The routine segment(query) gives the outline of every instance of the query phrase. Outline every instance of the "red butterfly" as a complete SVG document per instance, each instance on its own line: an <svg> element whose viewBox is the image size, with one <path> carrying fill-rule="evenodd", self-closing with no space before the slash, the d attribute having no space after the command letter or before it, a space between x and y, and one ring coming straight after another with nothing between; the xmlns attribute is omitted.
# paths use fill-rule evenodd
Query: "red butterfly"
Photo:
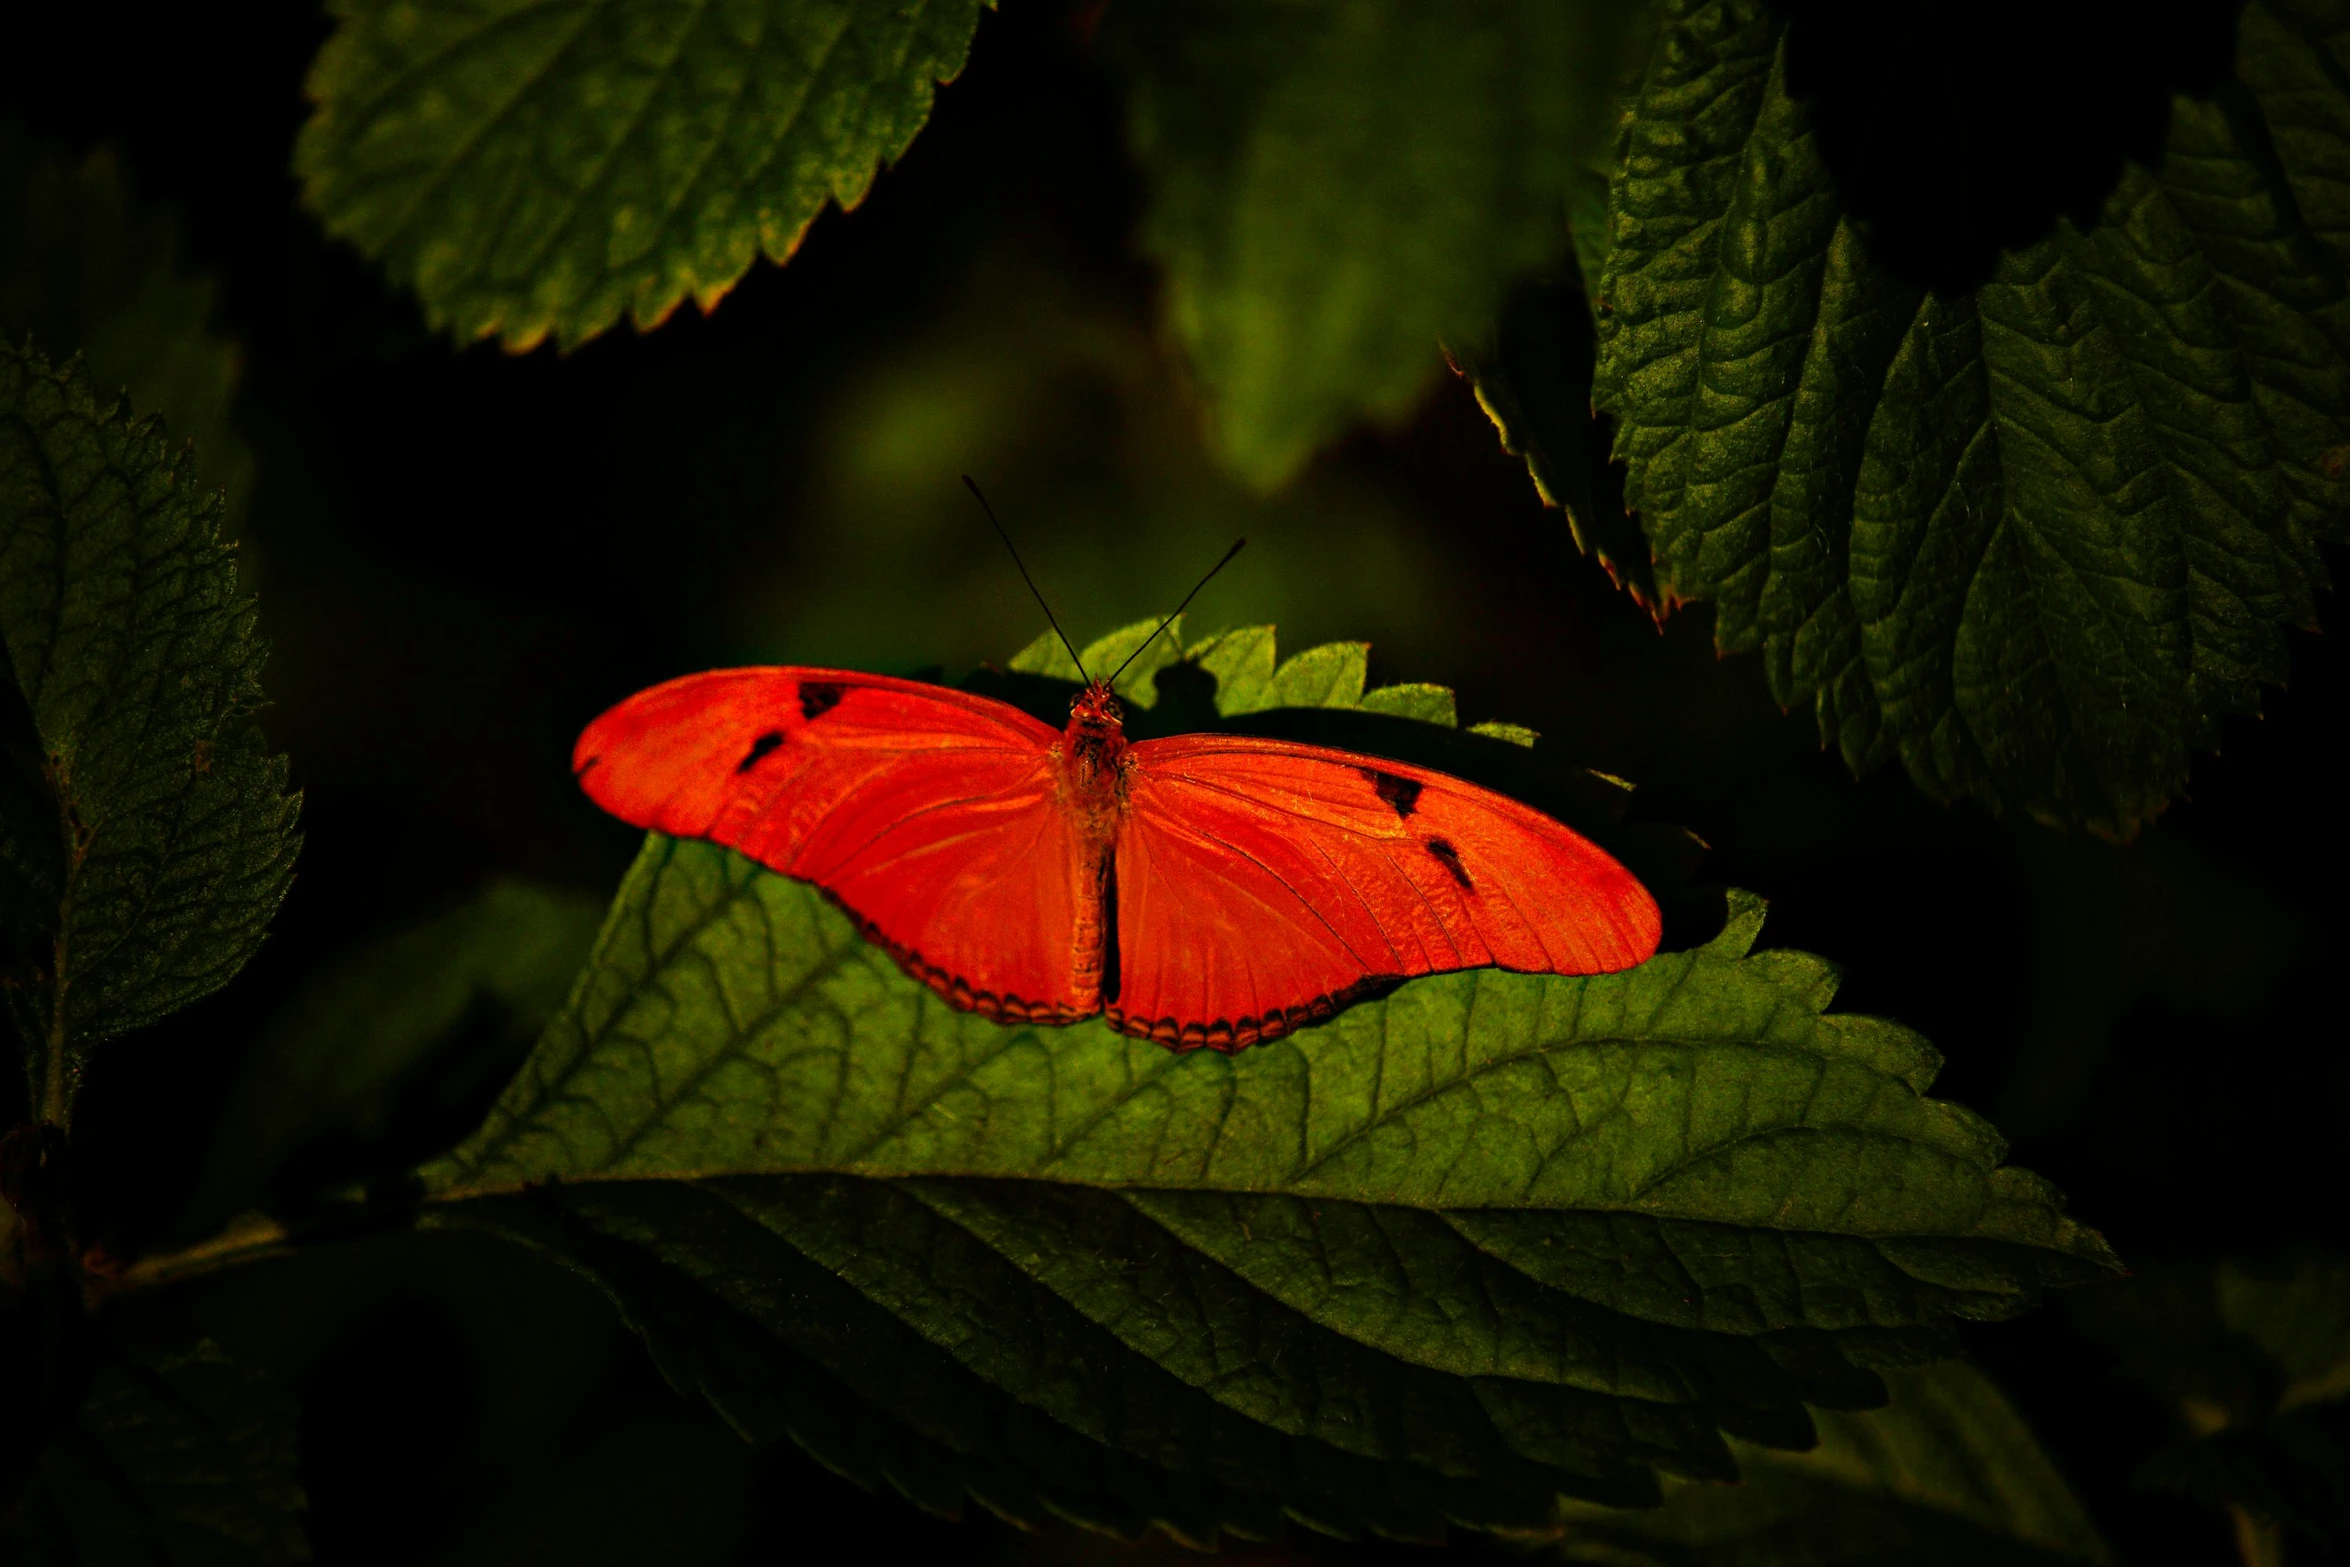
<svg viewBox="0 0 2350 1567"><path fill-rule="evenodd" d="M815 668L763 667L687 675L634 695L592 722L575 747L574 772L596 803L633 825L718 843L823 890L905 969L955 1005L1001 1021L1065 1023L1100 1014L1117 1030L1175 1047L1235 1050L1294 1031L1407 977L1483 966L1582 975L1630 968L1657 950L1661 918L1651 894L1614 859L1562 824L1512 799L1436 771L1333 749L1264 738L1200 734L1128 742L1111 681L1089 681L1061 731L993 698L905 679Z"/></svg>

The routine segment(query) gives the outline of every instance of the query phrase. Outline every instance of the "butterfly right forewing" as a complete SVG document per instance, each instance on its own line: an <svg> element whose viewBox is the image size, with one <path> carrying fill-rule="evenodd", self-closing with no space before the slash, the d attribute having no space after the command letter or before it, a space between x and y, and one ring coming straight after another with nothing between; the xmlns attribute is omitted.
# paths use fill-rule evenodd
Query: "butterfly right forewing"
<svg viewBox="0 0 2350 1567"><path fill-rule="evenodd" d="M1346 752L1256 737L1188 735L1137 743L1116 864L1120 953L1111 1020L1123 1030L1174 1045L1234 1048L1287 1033L1402 978L1490 965L1523 972L1600 973L1633 966L1655 952L1661 928L1655 900L1621 865L1586 839L1522 803L1443 773Z"/></svg>

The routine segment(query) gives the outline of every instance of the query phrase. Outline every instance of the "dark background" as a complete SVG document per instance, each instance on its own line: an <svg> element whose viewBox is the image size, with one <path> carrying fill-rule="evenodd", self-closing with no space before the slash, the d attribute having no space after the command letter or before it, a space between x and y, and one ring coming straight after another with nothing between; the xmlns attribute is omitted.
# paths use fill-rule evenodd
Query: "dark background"
<svg viewBox="0 0 2350 1567"><path fill-rule="evenodd" d="M1429 396L1405 429L1355 435L1271 500L1220 479L1198 444L1194 396L1156 321L1156 276L1131 243L1144 193L1122 150L1118 93L1087 45L1081 5L1006 0L913 150L857 212L822 217L787 270L762 264L715 310L562 354L454 347L300 207L287 169L306 67L328 27L314 6L54 6L0 58L0 111L71 155L111 146L144 200L181 220L187 265L218 280L216 325L245 355L235 421L255 460L240 529L273 651L267 726L306 795L302 869L269 947L230 991L102 1057L79 1121L83 1194L121 1248L167 1239L245 1040L319 958L455 903L498 871L608 894L636 838L574 795L564 762L579 725L627 691L689 668L780 657L904 671L1007 657L1040 620L956 476L979 475L1080 640L1168 605L1238 532L1255 542L1193 610L1194 627L1278 620L1289 648L1340 636L1372 639L1374 678L1454 685L1466 720L1507 718L1640 787L1637 814L1690 827L1712 846L1705 874L1772 899L1767 943L1821 951L1848 968L1841 1004L1915 1024L1949 1055L1940 1092L1986 1111L2133 1264L2343 1239L2340 1162L2350 1091L2329 993L2345 864L2335 749L2350 678L2335 642L2296 634L2292 684L2195 767L2192 795L2127 850L1927 800L1893 772L1855 782L1820 747L1807 715L1777 713L1753 660L1716 661L1703 607L1656 626L1573 549L1461 384L1432 364ZM755 1452L663 1383L587 1289L489 1241L404 1236L198 1286L176 1310L267 1325L270 1354L301 1383L311 1526L322 1562L763 1561L820 1540L1037 1561L1117 1554L1074 1533L1030 1539L986 1518L951 1526L837 1480L792 1451ZM1831 149L1888 251L1951 283L2100 194L2169 88L2224 65L2227 9L2038 5L1924 8L1970 41L1936 66L1943 94L1863 91L1937 49L1934 25L1852 30L1842 6L1804 6L1806 79L1830 101ZM2053 1307L1971 1335L2128 1556L2222 1561L2234 1552L2221 1517L2131 1482L2173 1419ZM424 1096L392 1140L421 1155L480 1110ZM2015 161L2017 116L2064 156Z"/></svg>

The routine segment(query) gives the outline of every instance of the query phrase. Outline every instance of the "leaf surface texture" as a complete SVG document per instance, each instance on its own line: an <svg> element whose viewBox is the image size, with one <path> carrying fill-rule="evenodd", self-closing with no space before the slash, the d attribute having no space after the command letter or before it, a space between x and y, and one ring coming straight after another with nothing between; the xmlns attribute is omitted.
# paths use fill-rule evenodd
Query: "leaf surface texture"
<svg viewBox="0 0 2350 1567"><path fill-rule="evenodd" d="M1762 907L1741 894L1721 936L1618 975L1581 979L1476 971L1414 982L1290 1039L1233 1056L1179 1055L1097 1025L1010 1029L950 1008L865 940L817 891L713 846L652 836L613 909L580 986L479 1134L423 1171L431 1223L491 1227L568 1260L606 1287L670 1373L755 1436L792 1434L832 1462L952 1511L970 1497L1017 1518L1066 1514L1130 1532L1155 1522L1192 1541L1274 1531L1285 1518L1343 1532L1435 1539L1449 1527L1543 1528L1559 1492L1624 1505L1654 1498L1654 1471L1729 1477L1725 1432L1768 1446L1809 1442L1807 1406L1864 1407L1883 1397L1876 1370L1948 1353L1955 1321L2011 1316L2045 1286L2099 1275L2111 1256L1972 1114L1926 1096L1938 1057L1899 1025L1829 1012L1834 970L1804 953L1753 950ZM1331 701L1393 723L1451 719L1450 692L1408 685L1379 705L1363 694L1361 644L1335 644L1278 662L1269 630L1226 633L1183 650L1237 709ZM1142 634L1130 627L1083 651L1088 668ZM1040 642L1016 661L1050 665L1057 650Z"/></svg>
<svg viewBox="0 0 2350 1567"><path fill-rule="evenodd" d="M1666 600L1712 600L1723 651L1759 651L1776 697L1815 710L1823 735L1856 770L1898 758L1930 795L1973 798L2126 837L2184 787L2191 748L2216 746L2222 715L2257 712L2259 687L2285 676L2285 628L2314 626L2322 541L2342 538L2350 431L2350 331L2340 193L2350 135L2350 12L2335 0L2259 0L2243 13L2237 80L2209 98L2176 97L2159 166L2129 164L2097 219L2003 256L1982 288L1939 298L1887 270L1843 207L1802 102L1786 93L1782 23L1760 0L1672 0L1624 141L1599 308L1598 404L1617 419L1629 501L1643 516Z"/></svg>
<svg viewBox="0 0 2350 1567"><path fill-rule="evenodd" d="M42 776L9 793L8 905L42 913L24 981L7 987L12 1018L26 1047L36 1107L60 1121L68 1090L97 1041L156 1020L227 983L256 949L289 884L298 838L285 758L269 753L255 721L263 656L252 601L238 591L235 557L218 536L221 496L197 490L157 423L95 400L80 368L53 369L35 354L0 346L0 631Z"/></svg>
<svg viewBox="0 0 2350 1567"><path fill-rule="evenodd" d="M333 232L357 245L418 294L431 321L463 338L495 337L519 351L550 337L568 346L628 319L651 328L689 297L708 311L760 256L785 261L828 200L850 208L865 197L878 167L900 156L928 117L935 87L960 71L984 0L655 0L335 0L336 28L308 81L317 108L294 158L308 200Z"/></svg>

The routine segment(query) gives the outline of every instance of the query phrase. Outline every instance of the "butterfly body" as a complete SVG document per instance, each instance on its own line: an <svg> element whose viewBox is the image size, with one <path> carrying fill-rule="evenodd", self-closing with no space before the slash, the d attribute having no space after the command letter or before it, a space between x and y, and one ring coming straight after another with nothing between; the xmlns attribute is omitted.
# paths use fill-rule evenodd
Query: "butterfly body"
<svg viewBox="0 0 2350 1567"><path fill-rule="evenodd" d="M1065 1023L1097 1015L1121 1031L1175 1047L1237 1049L1289 1033L1410 976L1490 965L1532 972L1595 973L1631 966L1654 952L1660 928L1655 902L1627 871L1579 835L1522 804L1439 772L1343 751L1262 738L1204 734L1129 742L1117 699L1099 682L1079 693L1061 730L1005 704L945 687L852 672L785 667L718 671L671 681L622 702L583 732L573 763L589 796L632 824L720 843L821 888L906 970L955 1005L1004 1022Z"/></svg>
<svg viewBox="0 0 2350 1567"><path fill-rule="evenodd" d="M1118 703L1105 686L1090 685L1073 705L1071 718L1052 754L1060 779L1061 803L1075 821L1077 899L1072 944L1073 1004L1081 1017L1115 1002L1119 988L1113 921L1116 906L1115 851L1120 821L1125 809L1129 748Z"/></svg>

